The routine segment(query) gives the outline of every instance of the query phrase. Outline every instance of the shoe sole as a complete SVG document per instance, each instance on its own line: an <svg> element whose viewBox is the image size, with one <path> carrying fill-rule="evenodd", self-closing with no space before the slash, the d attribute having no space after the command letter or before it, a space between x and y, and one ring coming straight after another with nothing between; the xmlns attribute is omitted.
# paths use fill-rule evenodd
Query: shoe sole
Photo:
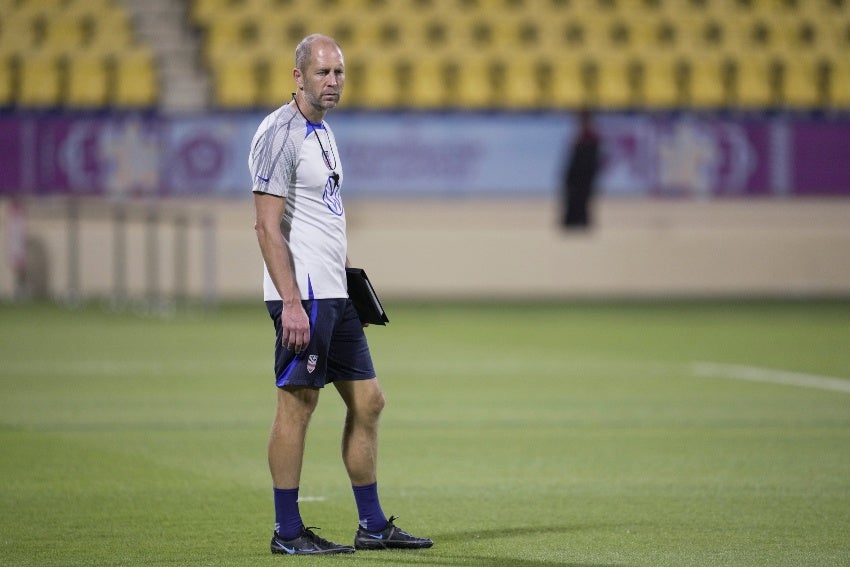
<svg viewBox="0 0 850 567"><path fill-rule="evenodd" d="M432 547L433 543L398 542L384 542L377 541L366 544L355 544L355 550L375 550L398 549L424 549Z"/></svg>
<svg viewBox="0 0 850 567"><path fill-rule="evenodd" d="M297 551L293 553L290 553L284 550L279 549L271 548L271 554L292 555L317 555L340 554L349 554L354 553L355 549L321 550L323 551L311 551L307 552L303 551Z"/></svg>

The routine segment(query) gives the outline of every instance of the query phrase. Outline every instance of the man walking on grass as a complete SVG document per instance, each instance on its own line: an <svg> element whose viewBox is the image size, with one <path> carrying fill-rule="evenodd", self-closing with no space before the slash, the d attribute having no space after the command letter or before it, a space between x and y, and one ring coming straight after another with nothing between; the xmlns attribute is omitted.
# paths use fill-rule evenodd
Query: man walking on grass
<svg viewBox="0 0 850 567"><path fill-rule="evenodd" d="M249 162L256 213L255 229L264 261L264 298L276 332L275 365L277 392L277 408L268 446L269 465L274 486L275 530L271 540L272 554L320 554L353 553L355 549L428 548L434 544L430 539L412 536L394 525L395 517L386 518L378 500L376 471L378 422L385 400L376 378L365 334L347 292L345 269L348 265L345 213L340 192L344 174L333 134L323 117L339 103L345 77L343 52L332 38L312 34L298 44L293 75L297 89L291 101L264 118L253 139ZM309 420L318 402L320 389L332 383L347 407L341 454L353 489L360 520L352 546L336 544L320 537L302 523L298 503L305 438Z"/></svg>

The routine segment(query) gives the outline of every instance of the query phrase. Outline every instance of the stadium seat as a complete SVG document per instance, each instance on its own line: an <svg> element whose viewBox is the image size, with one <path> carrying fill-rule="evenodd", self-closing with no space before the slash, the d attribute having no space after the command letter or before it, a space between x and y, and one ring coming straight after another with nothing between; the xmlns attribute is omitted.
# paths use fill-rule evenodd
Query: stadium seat
<svg viewBox="0 0 850 567"><path fill-rule="evenodd" d="M402 100L405 106L420 109L438 109L449 103L447 92L446 77L446 59L443 55L426 53L415 57L406 57L401 64L408 71L404 74L402 87L403 95Z"/></svg>
<svg viewBox="0 0 850 567"><path fill-rule="evenodd" d="M11 57L6 55L0 54L0 108L13 105L14 100L14 77Z"/></svg>
<svg viewBox="0 0 850 567"><path fill-rule="evenodd" d="M364 106L370 108L392 108L402 105L403 79L402 74L403 60L390 53L380 53L368 58L365 70L361 100Z"/></svg>
<svg viewBox="0 0 850 567"><path fill-rule="evenodd" d="M780 62L781 76L781 97L782 105L788 108L801 109L812 109L826 103L827 71L825 62L813 57L798 55L783 57Z"/></svg>
<svg viewBox="0 0 850 567"><path fill-rule="evenodd" d="M112 54L132 46L133 42L133 34L128 15L123 9L104 9L99 15L86 14L82 16L84 29L90 33L85 44L86 49Z"/></svg>
<svg viewBox="0 0 850 567"><path fill-rule="evenodd" d="M694 108L715 108L734 103L733 74L728 72L723 58L741 59L742 76L739 72L740 102L748 109L784 101L797 107L812 99L811 67L802 61L792 61L791 54L807 60L816 57L835 58L850 51L850 9L837 0L799 1L781 0L399 0L191 0L190 18L205 32L204 58L213 66L219 53L228 56L235 48L269 62L271 57L290 57L297 40L314 30L332 35L342 44L350 70L345 103L380 108L411 105L417 108L437 108L448 99L463 108L532 108L541 97L572 108L588 102L587 73L582 73L579 56L597 60L596 102L615 109L640 103L651 109L693 104ZM533 73L511 57L547 59ZM766 69L761 61L775 57L788 64ZM688 65L673 63L677 56ZM547 85L539 80L548 75Z"/></svg>
<svg viewBox="0 0 850 567"><path fill-rule="evenodd" d="M618 109L629 108L635 103L636 85L638 78L638 69L636 63L631 57L620 55L594 57L593 61L592 88L594 105L600 108L609 109Z"/></svg>
<svg viewBox="0 0 850 567"><path fill-rule="evenodd" d="M190 0L190 5L189 14L191 22L202 27L206 26L212 20L220 17L224 14L233 12L234 8L238 9L239 0Z"/></svg>
<svg viewBox="0 0 850 567"><path fill-rule="evenodd" d="M845 56L839 56L830 60L828 65L829 73L829 90L828 94L829 102L829 107L834 110L850 110L850 59Z"/></svg>
<svg viewBox="0 0 850 567"><path fill-rule="evenodd" d="M493 76L496 99L496 103L500 108L529 110L539 106L543 103L544 85L546 78L546 72L542 58L533 52L525 52L499 58L494 62Z"/></svg>
<svg viewBox="0 0 850 567"><path fill-rule="evenodd" d="M641 58L639 62L640 68L640 101L642 106L652 108L673 108L683 103L683 74L684 64L680 58L671 53L656 52Z"/></svg>
<svg viewBox="0 0 850 567"><path fill-rule="evenodd" d="M688 105L695 109L716 109L731 105L731 64L726 57L716 52L710 52L700 56L691 56L685 60L685 66L687 70L686 88Z"/></svg>
<svg viewBox="0 0 850 567"><path fill-rule="evenodd" d="M46 19L41 14L31 11L16 11L2 14L0 18L0 53L5 53L14 56L35 50L43 32Z"/></svg>
<svg viewBox="0 0 850 567"><path fill-rule="evenodd" d="M550 59L547 65L548 73L548 82L544 87L544 95L552 102L547 106L576 109L590 105L592 101L589 86L589 62L577 52L556 56Z"/></svg>
<svg viewBox="0 0 850 567"><path fill-rule="evenodd" d="M66 89L63 101L65 106L80 108L94 108L106 106L109 98L109 81L108 70L104 56L99 53L87 52L83 51L71 54L67 59L65 66L66 72Z"/></svg>
<svg viewBox="0 0 850 567"><path fill-rule="evenodd" d="M205 29L204 51L203 55L205 63L214 70L219 62L232 56L235 51L243 52L259 42L259 26L250 16L242 15L214 17L208 24Z"/></svg>
<svg viewBox="0 0 850 567"><path fill-rule="evenodd" d="M59 64L59 56L50 51L34 51L21 56L19 62L18 82L19 88L17 101L19 106L29 108L45 108L58 106L61 99L61 80Z"/></svg>
<svg viewBox="0 0 850 567"><path fill-rule="evenodd" d="M765 109L778 106L779 102L778 85L778 65L773 58L756 54L749 54L736 58L733 63L734 75L733 85L734 101L736 106L749 109Z"/></svg>
<svg viewBox="0 0 850 567"><path fill-rule="evenodd" d="M159 95L159 86L155 63L152 55L148 49L143 47L138 47L117 53L114 57L114 79L112 93L112 104L119 108L147 108L155 105Z"/></svg>
<svg viewBox="0 0 850 567"><path fill-rule="evenodd" d="M289 101L291 93L295 87L292 73L294 65L291 58L279 56L264 56L260 62L258 70L260 74L258 90L258 105L267 108L276 108Z"/></svg>
<svg viewBox="0 0 850 567"><path fill-rule="evenodd" d="M469 109L476 108L490 108L500 95L496 91L493 72L494 68L493 60L485 54L479 53L470 53L449 63L451 79L450 84L453 106Z"/></svg>
<svg viewBox="0 0 850 567"><path fill-rule="evenodd" d="M47 20L44 40L40 44L40 49L52 51L58 54L64 54L83 46L83 29L79 19L68 17L63 14L57 14Z"/></svg>
<svg viewBox="0 0 850 567"><path fill-rule="evenodd" d="M213 74L213 89L215 105L223 109L249 108L257 105L259 92L258 87L258 61L253 54L247 54L240 51L234 51L227 57L223 57L216 62L212 70Z"/></svg>

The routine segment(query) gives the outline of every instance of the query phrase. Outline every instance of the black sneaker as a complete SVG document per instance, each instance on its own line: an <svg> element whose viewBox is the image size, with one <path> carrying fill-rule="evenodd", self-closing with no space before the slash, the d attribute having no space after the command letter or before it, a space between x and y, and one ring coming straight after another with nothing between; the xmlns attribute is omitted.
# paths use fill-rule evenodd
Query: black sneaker
<svg viewBox="0 0 850 567"><path fill-rule="evenodd" d="M270 546L272 554L287 554L291 555L306 554L329 554L354 553L354 547L337 544L324 539L315 534L310 530L318 528L310 528L304 527L300 535L292 539L284 539L280 537L275 532L272 538Z"/></svg>
<svg viewBox="0 0 850 567"><path fill-rule="evenodd" d="M355 549L360 550L403 549L415 549L428 548L432 547L433 543L431 539L415 537L395 526L392 522L397 518L391 515L385 528L378 532L370 532L359 526L355 536L354 543Z"/></svg>

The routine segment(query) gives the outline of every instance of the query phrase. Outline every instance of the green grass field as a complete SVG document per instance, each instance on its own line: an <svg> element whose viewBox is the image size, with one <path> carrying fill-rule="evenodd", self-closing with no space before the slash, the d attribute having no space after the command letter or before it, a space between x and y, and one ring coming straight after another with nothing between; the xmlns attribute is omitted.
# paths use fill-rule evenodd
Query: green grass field
<svg viewBox="0 0 850 567"><path fill-rule="evenodd" d="M359 552L350 557L298 558L272 556L267 548L274 515L264 450L275 397L270 367L273 335L262 304L224 306L214 313L190 312L167 318L108 312L96 306L73 310L47 305L0 307L0 566L206 565L253 566L293 564L498 566L611 565L669 566L790 565L850 565L850 391L850 331L850 301L689 302L498 304L388 304L391 326L367 330L388 403L382 422L380 481L383 506L406 530L435 539L433 549L417 552ZM303 517L326 538L351 543L358 518L338 452L343 407L333 389L326 390L311 428L301 491ZM781 384L790 376L800 384Z"/></svg>

